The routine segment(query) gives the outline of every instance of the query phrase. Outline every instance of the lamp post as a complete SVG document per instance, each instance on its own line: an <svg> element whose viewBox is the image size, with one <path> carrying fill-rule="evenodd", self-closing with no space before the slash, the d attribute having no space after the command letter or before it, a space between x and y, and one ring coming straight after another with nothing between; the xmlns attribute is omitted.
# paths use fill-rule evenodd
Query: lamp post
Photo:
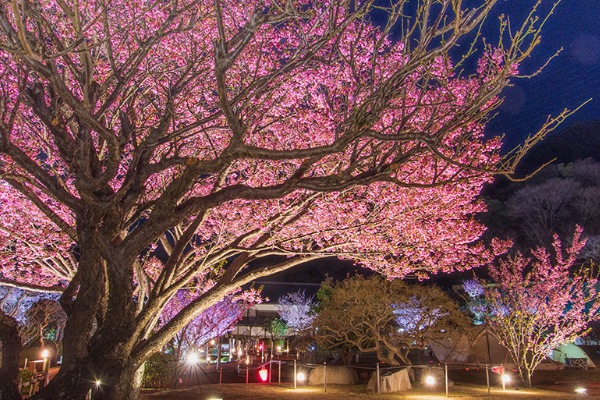
<svg viewBox="0 0 600 400"><path fill-rule="evenodd" d="M45 348L42 352L43 364L43 384L41 385L46 386L49 382L48 383L49 362L49 358L50 352L46 349Z"/></svg>

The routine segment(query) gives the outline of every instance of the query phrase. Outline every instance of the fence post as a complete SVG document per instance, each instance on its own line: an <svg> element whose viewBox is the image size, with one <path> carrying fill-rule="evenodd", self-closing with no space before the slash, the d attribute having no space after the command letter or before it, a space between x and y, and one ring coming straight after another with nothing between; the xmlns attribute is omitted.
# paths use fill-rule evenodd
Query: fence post
<svg viewBox="0 0 600 400"><path fill-rule="evenodd" d="M249 368L247 364L246 369L246 384L248 384L249 380Z"/></svg>
<svg viewBox="0 0 600 400"><path fill-rule="evenodd" d="M486 373L487 385L488 395L490 395L490 385L489 370L489 366L490 365L486 364Z"/></svg>
<svg viewBox="0 0 600 400"><path fill-rule="evenodd" d="M294 389L298 388L297 387L297 373L296 360L294 360Z"/></svg>
<svg viewBox="0 0 600 400"><path fill-rule="evenodd" d="M449 393L448 376L448 367L446 362L445 364L445 381L446 397L449 397Z"/></svg>
<svg viewBox="0 0 600 400"><path fill-rule="evenodd" d="M272 371L272 358L271 356L271 361L269 363L269 383L271 383Z"/></svg>
<svg viewBox="0 0 600 400"><path fill-rule="evenodd" d="M378 395L379 397L381 393L380 388L380 366L378 362L377 364L376 372L377 374L377 389Z"/></svg>
<svg viewBox="0 0 600 400"><path fill-rule="evenodd" d="M281 385L281 361L279 361L278 364L278 384Z"/></svg>
<svg viewBox="0 0 600 400"><path fill-rule="evenodd" d="M505 383L504 375L505 375L504 365L502 363L501 370L501 374L502 386L504 391L506 390Z"/></svg>
<svg viewBox="0 0 600 400"><path fill-rule="evenodd" d="M324 362L324 392L327 393L326 382L326 362Z"/></svg>
<svg viewBox="0 0 600 400"><path fill-rule="evenodd" d="M223 369L221 367L219 370L219 384L223 383L222 382L222 373Z"/></svg>

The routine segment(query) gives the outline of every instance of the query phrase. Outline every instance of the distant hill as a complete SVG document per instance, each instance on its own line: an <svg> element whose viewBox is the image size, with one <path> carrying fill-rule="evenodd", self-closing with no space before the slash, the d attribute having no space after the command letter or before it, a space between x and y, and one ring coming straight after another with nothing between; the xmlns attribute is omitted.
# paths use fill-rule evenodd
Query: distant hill
<svg viewBox="0 0 600 400"><path fill-rule="evenodd" d="M600 162L600 121L589 123L579 124L568 127L549 136L531 149L518 166L517 171L517 176L524 176L536 170L540 166L556 157L555 164L562 163L566 164L581 159L592 158Z"/></svg>

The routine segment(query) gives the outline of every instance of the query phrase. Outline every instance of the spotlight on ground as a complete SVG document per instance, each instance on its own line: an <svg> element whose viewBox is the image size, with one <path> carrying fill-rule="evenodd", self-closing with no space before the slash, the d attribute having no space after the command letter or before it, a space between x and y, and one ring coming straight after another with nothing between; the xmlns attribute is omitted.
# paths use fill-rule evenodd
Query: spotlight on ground
<svg viewBox="0 0 600 400"><path fill-rule="evenodd" d="M577 388L579 389L575 389L575 391L577 394L587 396L586 391L588 390L584 388Z"/></svg>
<svg viewBox="0 0 600 400"><path fill-rule="evenodd" d="M431 385L435 384L435 378L432 376L427 376L426 379L426 384Z"/></svg>
<svg viewBox="0 0 600 400"><path fill-rule="evenodd" d="M187 363L190 364L197 364L199 360L197 354L193 353L189 355L188 355L187 359Z"/></svg>

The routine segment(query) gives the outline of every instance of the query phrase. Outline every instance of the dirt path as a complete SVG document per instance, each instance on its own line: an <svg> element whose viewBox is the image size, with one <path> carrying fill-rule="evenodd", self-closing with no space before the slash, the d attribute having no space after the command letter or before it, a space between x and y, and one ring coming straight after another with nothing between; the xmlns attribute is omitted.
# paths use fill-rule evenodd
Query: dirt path
<svg viewBox="0 0 600 400"><path fill-rule="evenodd" d="M208 400L212 399L233 400L296 400L335 400L359 400L392 399L421 400L446 399L443 389L435 390L414 389L408 392L387 394L383 394L379 397L374 393L367 390L365 384L349 386L328 385L326 394L322 386L302 386L295 390L292 384L286 383L279 386L275 384L241 384L205 385L177 390L144 391L139 400ZM536 389L502 390L492 389L491 396L487 396L487 388L477 385L460 384L450 389L450 397L464 400L477 399L498 399L513 400L524 399L531 400L542 399L563 400L584 397L577 395L573 392L566 393ZM589 396L585 399L600 399L600 396Z"/></svg>

